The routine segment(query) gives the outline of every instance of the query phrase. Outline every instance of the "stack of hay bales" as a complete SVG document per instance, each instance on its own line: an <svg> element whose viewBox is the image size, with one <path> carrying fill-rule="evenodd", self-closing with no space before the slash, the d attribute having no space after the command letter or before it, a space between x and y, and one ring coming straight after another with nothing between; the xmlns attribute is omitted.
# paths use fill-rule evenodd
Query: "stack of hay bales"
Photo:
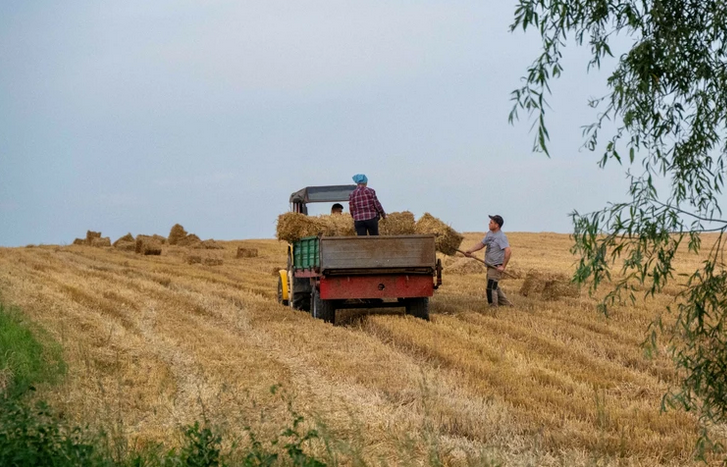
<svg viewBox="0 0 727 467"><path fill-rule="evenodd" d="M146 255L161 255L162 251L162 243L157 239L152 236L144 235L137 235L135 246L135 252L139 254Z"/></svg>
<svg viewBox="0 0 727 467"><path fill-rule="evenodd" d="M520 290L520 294L524 296L538 296L545 300L554 300L564 297L580 297L580 290L578 284L573 283L567 275L558 273L546 273L535 270L530 270L526 276Z"/></svg>
<svg viewBox="0 0 727 467"><path fill-rule="evenodd" d="M435 244L436 250L441 252L446 255L454 255L464 239L464 237L449 226L429 213L425 213L415 224L415 232L418 234L435 234Z"/></svg>
<svg viewBox="0 0 727 467"><path fill-rule="evenodd" d="M171 229L168 237L168 241L169 245L177 245L178 241L185 238L188 234L184 228L179 224L175 224Z"/></svg>
<svg viewBox="0 0 727 467"><path fill-rule="evenodd" d="M203 249L224 249L224 247L212 239L208 239L208 240L201 241L200 243L193 245L194 248Z"/></svg>
<svg viewBox="0 0 727 467"><path fill-rule="evenodd" d="M111 242L109 237L101 237L97 238L93 238L91 241L90 245L93 247L112 247Z"/></svg>
<svg viewBox="0 0 727 467"><path fill-rule="evenodd" d="M258 250L253 248L248 248L238 247L237 249L236 258L244 258L257 257L258 255Z"/></svg>
<svg viewBox="0 0 727 467"><path fill-rule="evenodd" d="M76 245L84 245L96 247L111 247L111 242L109 237L101 237L101 232L96 232L88 230L85 239L78 238L74 239L73 244Z"/></svg>
<svg viewBox="0 0 727 467"><path fill-rule="evenodd" d="M183 247L195 248L200 245L202 241L197 235L193 234L188 234L183 238L179 239L176 243L176 245Z"/></svg>
<svg viewBox="0 0 727 467"><path fill-rule="evenodd" d="M292 243L305 237L330 234L330 224L325 222L322 218L324 216L315 217L293 212L289 212L278 216L277 227L276 231L278 239Z"/></svg>
<svg viewBox="0 0 727 467"><path fill-rule="evenodd" d="M409 235L415 233L415 227L416 223L414 214L409 211L405 211L401 212L395 212L388 214L385 219L380 220L379 225L379 233L382 235Z"/></svg>
<svg viewBox="0 0 727 467"><path fill-rule="evenodd" d="M152 235L152 237L154 240L162 244L163 245L167 243L167 238L163 236L156 234Z"/></svg>
<svg viewBox="0 0 727 467"><path fill-rule="evenodd" d="M126 251L136 251L136 243L135 239L131 233L129 233L116 240L113 244L115 248Z"/></svg>
<svg viewBox="0 0 727 467"><path fill-rule="evenodd" d="M379 222L379 231L381 235L409 235L413 234L432 235L436 236L435 244L437 249L447 255L454 255L464 237L443 222L426 212L417 222L412 212L406 211L390 213ZM278 216L276 234L278 239L292 243L305 237L316 236L355 236L354 222L350 214L310 216L299 213L289 212Z"/></svg>

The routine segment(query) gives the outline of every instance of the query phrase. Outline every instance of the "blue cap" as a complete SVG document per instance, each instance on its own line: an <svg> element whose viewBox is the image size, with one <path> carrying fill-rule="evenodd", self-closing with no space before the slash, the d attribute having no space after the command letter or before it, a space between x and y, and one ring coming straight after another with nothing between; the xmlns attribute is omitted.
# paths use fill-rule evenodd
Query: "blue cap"
<svg viewBox="0 0 727 467"><path fill-rule="evenodd" d="M365 174L357 174L352 177L353 181L357 183L357 184L366 183L367 183L368 180Z"/></svg>

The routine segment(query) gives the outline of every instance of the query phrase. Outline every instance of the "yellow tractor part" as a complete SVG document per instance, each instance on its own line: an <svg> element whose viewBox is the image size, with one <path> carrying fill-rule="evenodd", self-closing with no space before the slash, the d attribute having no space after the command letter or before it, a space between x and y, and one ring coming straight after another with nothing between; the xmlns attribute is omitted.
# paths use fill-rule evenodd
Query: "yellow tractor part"
<svg viewBox="0 0 727 467"><path fill-rule="evenodd" d="M290 298L289 290L288 285L288 279L287 270L282 269L279 270L280 282L282 285L282 291L281 298L282 302L287 303L289 302Z"/></svg>

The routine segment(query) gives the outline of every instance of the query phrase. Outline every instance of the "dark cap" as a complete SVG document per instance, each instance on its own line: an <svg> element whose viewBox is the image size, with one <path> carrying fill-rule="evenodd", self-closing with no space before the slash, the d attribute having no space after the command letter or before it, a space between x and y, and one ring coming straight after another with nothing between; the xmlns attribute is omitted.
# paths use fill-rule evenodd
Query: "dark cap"
<svg viewBox="0 0 727 467"><path fill-rule="evenodd" d="M503 218L499 215L490 215L489 218L493 220L501 227L503 226L504 222Z"/></svg>

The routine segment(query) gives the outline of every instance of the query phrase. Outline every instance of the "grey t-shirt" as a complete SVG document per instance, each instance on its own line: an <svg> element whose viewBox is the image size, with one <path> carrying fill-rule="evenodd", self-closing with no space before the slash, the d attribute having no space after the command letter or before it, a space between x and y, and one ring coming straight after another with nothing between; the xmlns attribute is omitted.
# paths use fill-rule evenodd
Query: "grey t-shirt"
<svg viewBox="0 0 727 467"><path fill-rule="evenodd" d="M505 254L504 249L510 246L506 236L501 230L496 232L488 231L482 242L486 246L485 255L485 261L491 265L497 266L503 264Z"/></svg>

